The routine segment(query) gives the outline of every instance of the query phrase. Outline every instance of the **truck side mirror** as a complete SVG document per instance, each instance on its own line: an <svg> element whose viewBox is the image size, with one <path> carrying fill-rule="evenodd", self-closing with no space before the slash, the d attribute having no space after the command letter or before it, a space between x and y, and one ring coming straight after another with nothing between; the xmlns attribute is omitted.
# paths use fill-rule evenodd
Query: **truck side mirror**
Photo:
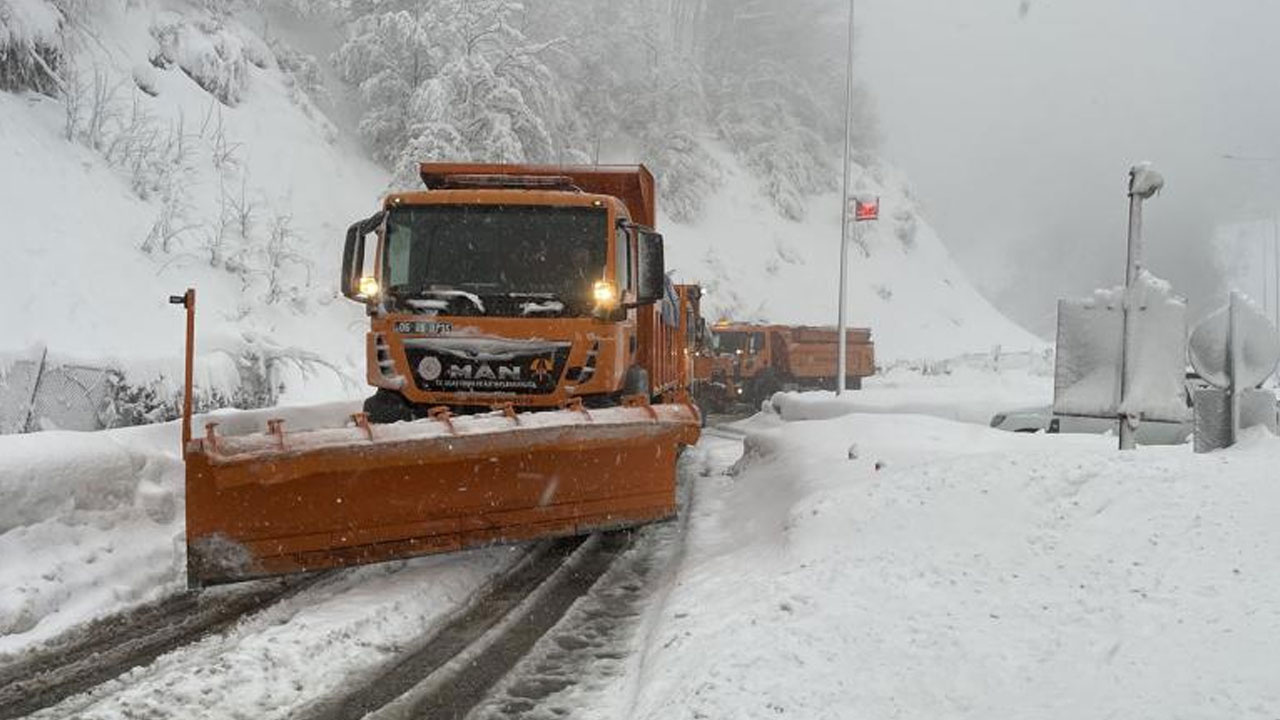
<svg viewBox="0 0 1280 720"><path fill-rule="evenodd" d="M640 230L638 234L638 272L637 305L653 304L663 298L665 289L665 267L662 235L652 231Z"/></svg>
<svg viewBox="0 0 1280 720"><path fill-rule="evenodd" d="M365 254L365 240L368 235L380 228L386 216L386 212L380 212L371 217L353 224L348 228L344 249L340 287L343 295L349 299L360 302L368 302L369 298L362 293L361 284L364 269L363 265Z"/></svg>

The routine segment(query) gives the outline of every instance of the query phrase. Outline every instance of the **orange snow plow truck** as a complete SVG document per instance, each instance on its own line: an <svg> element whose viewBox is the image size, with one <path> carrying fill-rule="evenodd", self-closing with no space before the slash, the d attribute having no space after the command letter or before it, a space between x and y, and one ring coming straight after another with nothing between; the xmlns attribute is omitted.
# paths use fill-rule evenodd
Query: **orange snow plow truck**
<svg viewBox="0 0 1280 720"><path fill-rule="evenodd" d="M721 322L712 331L713 356L719 360L710 367L711 381L700 387L701 404L718 411L737 401L756 406L777 392L787 390L835 389L838 378L838 329L829 327L767 325ZM847 331L847 363L846 386L851 389L861 389L862 379L875 373L874 348L870 329L850 327Z"/></svg>
<svg viewBox="0 0 1280 720"><path fill-rule="evenodd" d="M344 295L365 305L371 322L367 340L368 381L377 390L345 427L289 433L278 420L257 436L220 436L213 426L186 444L188 577L193 586L639 525L676 514L676 462L680 447L698 441L700 416L688 395L681 301L664 274L663 238L655 230L655 181L643 166L565 167L426 163L420 167L426 190L391 194L380 212L353 225L347 234L341 281Z"/></svg>

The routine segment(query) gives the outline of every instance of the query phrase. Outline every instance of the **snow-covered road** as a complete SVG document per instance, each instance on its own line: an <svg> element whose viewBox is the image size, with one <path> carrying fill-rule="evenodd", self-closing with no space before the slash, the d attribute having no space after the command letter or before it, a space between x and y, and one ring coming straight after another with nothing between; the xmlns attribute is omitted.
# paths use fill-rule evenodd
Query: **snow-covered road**
<svg viewBox="0 0 1280 720"><path fill-rule="evenodd" d="M334 701L383 678L458 618L475 625L471 609L492 599L490 589L524 568L530 545L427 558L335 572L284 599L245 614L231 626L157 656L125 649L106 682L54 705L30 717L295 717L304 713L327 717ZM11 451L0 464L0 491L20 504L7 512L13 526L0 533L0 547L7 548L0 597L9 607L2 616L9 630L0 636L0 669L21 672L52 655L49 645L115 631L137 608L164 607L183 597L181 527L181 464L172 445L177 427L168 425L94 434L52 433L0 438ZM610 571L616 552L601 555L599 561L574 556L567 588L543 591L541 575L532 586L564 607L548 619L550 627L595 580L579 588L585 562L609 573L602 592L586 603L601 602L634 618L651 595L645 579L663 574L679 548L681 523L653 528L617 549L626 554L619 568ZM635 623L625 628L590 618L585 621L617 667L605 676L619 677L633 646ZM339 406L277 410L305 427L345 416L349 408ZM682 463L686 491L706 468L708 452L695 448ZM221 416L224 427L250 429L260 424L260 412ZM498 701L519 690L520 669L496 691ZM579 634L582 610L567 617L559 633ZM215 604L233 598L226 588L207 590ZM718 460L722 470L737 457L740 443ZM593 683L571 688L574 696L590 697ZM599 656L592 654L587 665L598 672ZM561 690L578 684L562 681Z"/></svg>
<svg viewBox="0 0 1280 720"><path fill-rule="evenodd" d="M467 605L488 582L524 554L522 549L509 547L374 566L347 571L240 621L227 632L205 638L32 717L37 718L207 717L214 718L289 718L317 699L355 686L430 637L431 631Z"/></svg>
<svg viewBox="0 0 1280 720"><path fill-rule="evenodd" d="M1270 571L1279 560L1280 440L1261 432L1236 448L1204 456L1179 445L1118 454L1110 437L1007 434L956 417L982 418L972 399L1003 383L999 402L1034 401L1043 388L1033 376L1000 378L960 375L895 380L847 404L815 396L708 433L681 462L688 490L681 521L639 531L591 590L574 602L479 706L476 717L664 718L1033 717L1275 717L1280 705L1280 580ZM338 572L278 604L35 717L291 717L380 676L468 607L528 550L499 548ZM181 500L166 483L168 430L150 428L93 438L123 447L121 459L101 467L143 468L130 483L107 482L109 502L85 505L72 478L57 476L50 485L68 497L35 499L0 536L5 561L0 588L0 665L91 618L178 590L181 572L172 557ZM70 437L49 435L3 442L31 448ZM75 452L29 452L81 463Z"/></svg>

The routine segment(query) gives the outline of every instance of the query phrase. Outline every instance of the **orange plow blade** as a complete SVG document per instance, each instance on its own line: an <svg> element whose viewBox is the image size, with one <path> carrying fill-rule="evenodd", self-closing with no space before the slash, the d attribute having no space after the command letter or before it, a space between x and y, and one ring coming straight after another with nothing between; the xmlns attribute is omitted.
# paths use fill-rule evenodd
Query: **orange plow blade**
<svg viewBox="0 0 1280 720"><path fill-rule="evenodd" d="M431 420L380 426L357 423L354 427L288 433L277 423L266 434L219 438L214 427L188 445L186 487L188 582L196 586L444 552L490 544L578 534L663 520L676 514L676 461L680 446L698 441L698 412L689 405L670 403L605 409L459 417L442 414Z"/></svg>

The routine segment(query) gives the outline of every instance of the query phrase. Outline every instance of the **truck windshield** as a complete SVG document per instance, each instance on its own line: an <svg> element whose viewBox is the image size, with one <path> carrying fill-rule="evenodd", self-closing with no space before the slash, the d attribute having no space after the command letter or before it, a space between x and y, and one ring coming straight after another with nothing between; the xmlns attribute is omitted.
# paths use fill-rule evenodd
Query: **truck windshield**
<svg viewBox="0 0 1280 720"><path fill-rule="evenodd" d="M607 212L602 208L523 205L432 205L394 209L390 212L384 256L384 276L391 298L414 306L430 308L449 314L479 314L509 316L561 316L590 314L593 283L604 276L608 239Z"/></svg>
<svg viewBox="0 0 1280 720"><path fill-rule="evenodd" d="M750 350L750 333L742 332L718 331L714 333L716 349L721 353L735 353L740 352L745 353Z"/></svg>

